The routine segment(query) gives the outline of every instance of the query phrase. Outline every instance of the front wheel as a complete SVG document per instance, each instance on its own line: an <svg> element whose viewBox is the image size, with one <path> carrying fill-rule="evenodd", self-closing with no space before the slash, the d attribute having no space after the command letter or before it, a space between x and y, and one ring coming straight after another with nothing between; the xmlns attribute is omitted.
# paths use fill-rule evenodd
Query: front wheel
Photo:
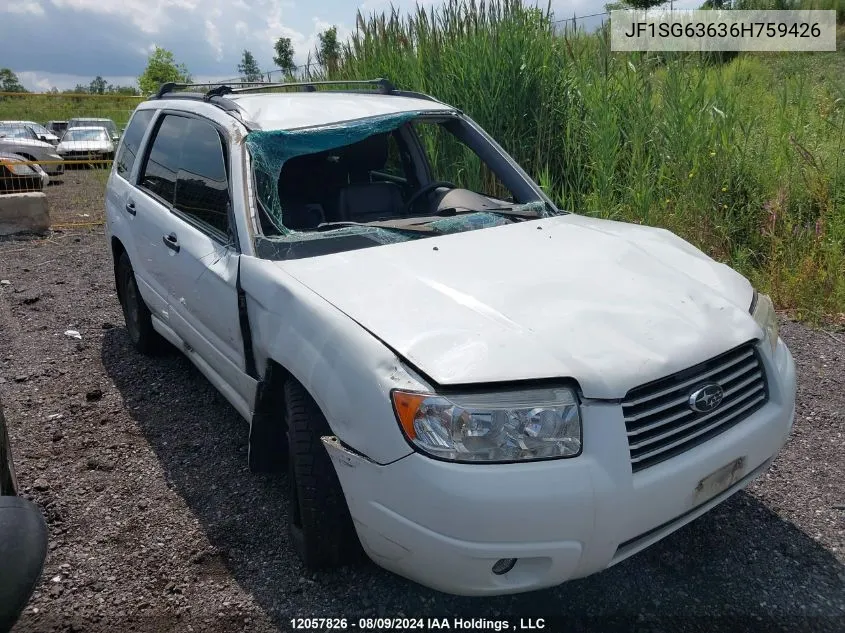
<svg viewBox="0 0 845 633"><path fill-rule="evenodd" d="M288 515L289 534L296 553L308 568L315 569L335 567L354 562L359 559L363 551L360 546L342 489L330 457L321 440L322 436L331 435L331 429L316 403L299 382L291 379L285 383L285 406L288 429L290 508Z"/></svg>
<svg viewBox="0 0 845 633"><path fill-rule="evenodd" d="M128 255L124 252L120 257L117 265L116 274L118 296L121 304L128 334L133 346L140 352L146 355L153 355L161 350L163 346L163 340L153 327L150 312L139 292L134 273Z"/></svg>

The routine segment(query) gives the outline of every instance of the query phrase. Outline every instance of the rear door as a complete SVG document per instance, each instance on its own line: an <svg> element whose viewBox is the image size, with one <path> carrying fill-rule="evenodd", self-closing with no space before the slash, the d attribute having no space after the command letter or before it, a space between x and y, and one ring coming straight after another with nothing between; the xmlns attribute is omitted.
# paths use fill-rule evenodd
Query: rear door
<svg viewBox="0 0 845 633"><path fill-rule="evenodd" d="M140 254L143 250L143 241L144 223L152 220L145 215L137 216L137 196L134 189L140 149L157 111L152 109L142 109L135 112L128 125L124 137L115 157L114 165L110 174L105 199L106 215L110 233L118 238L126 249L132 263L142 296L148 305L155 311L160 310L164 305L162 297L153 292L149 283L149 269L145 258Z"/></svg>
<svg viewBox="0 0 845 633"><path fill-rule="evenodd" d="M247 411L252 407L256 383L247 375L238 309L237 278L240 255L232 222L229 172L226 157L228 153L222 129L210 120L182 113L165 112L159 122L138 181L144 209L156 218L155 228L146 233L144 244L151 271L151 283L166 297L167 307L165 317L170 327L207 366L200 368L214 381L208 370L223 380Z"/></svg>

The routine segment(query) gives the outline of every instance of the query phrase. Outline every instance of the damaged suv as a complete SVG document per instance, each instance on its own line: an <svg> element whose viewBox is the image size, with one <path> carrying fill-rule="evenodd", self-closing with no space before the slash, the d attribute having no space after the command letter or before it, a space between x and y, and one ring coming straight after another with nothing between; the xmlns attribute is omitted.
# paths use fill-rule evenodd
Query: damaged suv
<svg viewBox="0 0 845 633"><path fill-rule="evenodd" d="M793 423L796 379L792 355L779 337L773 304L740 275L666 230L563 213L500 146L464 113L429 96L399 91L384 80L351 83L211 88L164 85L158 94L138 106L120 142L107 189L107 234L129 338L140 352L154 353L165 340L186 354L249 423L249 466L256 471L287 469L290 485L289 540L306 565L315 568L342 564L362 551L388 569L443 592L472 595L513 593L547 587L603 570L659 540L714 507L764 472L785 442Z"/></svg>

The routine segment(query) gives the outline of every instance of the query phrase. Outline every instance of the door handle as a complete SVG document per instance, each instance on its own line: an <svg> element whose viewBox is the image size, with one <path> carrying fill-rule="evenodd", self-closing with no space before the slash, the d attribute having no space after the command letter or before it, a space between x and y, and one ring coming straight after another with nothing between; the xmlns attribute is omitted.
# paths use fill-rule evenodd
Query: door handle
<svg viewBox="0 0 845 633"><path fill-rule="evenodd" d="M176 233L171 233L168 235L164 235L162 238L163 242L166 246L172 250L177 253L180 251L180 247Z"/></svg>
<svg viewBox="0 0 845 633"><path fill-rule="evenodd" d="M126 203L125 208L128 213L134 216L136 215L137 211L136 212L136 207L134 202L131 201Z"/></svg>

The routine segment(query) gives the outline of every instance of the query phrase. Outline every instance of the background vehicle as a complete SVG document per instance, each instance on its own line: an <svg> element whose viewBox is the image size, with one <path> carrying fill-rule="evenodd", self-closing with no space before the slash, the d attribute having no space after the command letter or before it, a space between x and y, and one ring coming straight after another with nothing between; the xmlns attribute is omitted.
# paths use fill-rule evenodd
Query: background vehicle
<svg viewBox="0 0 845 633"><path fill-rule="evenodd" d="M62 136L67 129L67 121L53 120L47 122L46 128L60 140Z"/></svg>
<svg viewBox="0 0 845 633"><path fill-rule="evenodd" d="M376 563L437 590L468 595L511 593L538 589L601 571L640 551L711 509L764 473L791 431L795 408L795 364L779 335L772 302L738 274L666 230L563 213L492 138L461 111L426 95L398 91L385 80L352 83L363 90L319 91L319 84L234 89L172 94L171 84L136 109L120 145L106 191L106 236L114 256L116 285L130 339L139 351L150 353L165 339L184 352L250 424L249 461L253 470L288 467L291 487L290 540L305 564L314 568L342 564L362 547Z"/></svg>
<svg viewBox="0 0 845 633"><path fill-rule="evenodd" d="M56 149L57 153L65 160L113 160L115 147L107 129L103 127L91 127L72 127L67 130Z"/></svg>
<svg viewBox="0 0 845 633"><path fill-rule="evenodd" d="M47 528L41 512L35 504L18 496L17 485L3 408L0 400L0 571L0 633L10 630L29 600L40 577L47 551Z"/></svg>
<svg viewBox="0 0 845 633"><path fill-rule="evenodd" d="M68 130L75 127L91 127L93 126L106 128L112 140L116 142L120 139L121 133L114 121L107 118L84 118L75 118L68 120L67 125Z"/></svg>
<svg viewBox="0 0 845 633"><path fill-rule="evenodd" d="M59 141L59 136L42 125L32 121L0 121L0 128L5 127L27 127L33 131L38 139L42 141L47 142L53 145L57 145Z"/></svg>
<svg viewBox="0 0 845 633"><path fill-rule="evenodd" d="M33 131L27 127L5 127L0 129L0 152L17 154L27 160L39 163L42 169L52 176L64 174L64 167L62 157L56 152L56 148L51 144L39 140Z"/></svg>
<svg viewBox="0 0 845 633"><path fill-rule="evenodd" d="M40 191L49 184L49 176L39 165L27 162L19 155L8 153L0 153L0 193L25 192Z"/></svg>

